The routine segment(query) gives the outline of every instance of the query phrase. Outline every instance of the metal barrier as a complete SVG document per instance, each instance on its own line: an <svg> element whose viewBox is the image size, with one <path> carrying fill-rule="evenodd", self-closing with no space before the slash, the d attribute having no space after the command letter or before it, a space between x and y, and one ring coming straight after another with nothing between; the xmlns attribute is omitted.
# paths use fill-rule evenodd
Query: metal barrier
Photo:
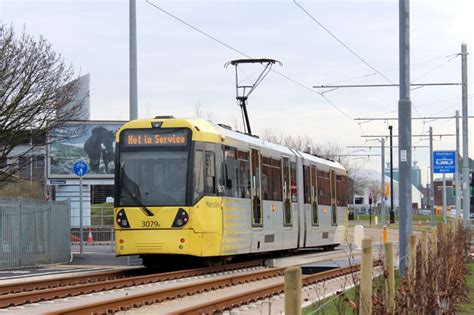
<svg viewBox="0 0 474 315"><path fill-rule="evenodd" d="M84 227L83 232L83 240L84 244L97 245L111 245L114 241L114 227ZM80 232L79 228L71 228L71 236L70 240L72 244L79 244L80 240Z"/></svg>
<svg viewBox="0 0 474 315"><path fill-rule="evenodd" d="M70 233L70 215L69 202L65 202L46 201L22 198L0 198L0 269L12 268L37 265L42 264L66 262L70 260L71 256L71 249L68 241Z"/></svg>

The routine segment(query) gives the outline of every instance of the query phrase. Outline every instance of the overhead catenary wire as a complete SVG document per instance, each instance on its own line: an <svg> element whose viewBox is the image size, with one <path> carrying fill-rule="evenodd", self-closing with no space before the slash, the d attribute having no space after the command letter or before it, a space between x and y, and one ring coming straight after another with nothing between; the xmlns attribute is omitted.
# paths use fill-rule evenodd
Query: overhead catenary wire
<svg viewBox="0 0 474 315"><path fill-rule="evenodd" d="M159 6L149 0L146 0L146 4L147 3L156 9L176 20L197 32L212 40L229 49L247 58L252 58L251 56L237 49L202 30L196 27L175 15L165 10ZM329 104L351 121L354 122L352 117L344 111L338 106L336 104L325 97L320 93L316 92L311 86L308 86L272 68L271 71L286 79L303 88L311 92L320 96Z"/></svg>
<svg viewBox="0 0 474 315"><path fill-rule="evenodd" d="M363 58L346 44L333 33L319 21L301 5L295 0L293 0L293 3L297 6L316 23L347 50L358 59L367 66L374 71L380 76L390 83L394 84L395 83L383 74L377 69L370 64Z"/></svg>
<svg viewBox="0 0 474 315"><path fill-rule="evenodd" d="M381 72L369 63L357 53L346 44L333 33L319 21L301 5L295 0L293 0L293 3L298 7L307 15L317 24L323 29L332 37L345 48L353 55L363 63L378 74L381 77L391 84L395 84L394 82L387 77ZM418 107L413 104L412 103L412 107L415 112L419 117L421 115L420 114L417 108Z"/></svg>
<svg viewBox="0 0 474 315"><path fill-rule="evenodd" d="M337 84L351 81L372 76L377 75L376 71L371 73L369 73L362 75L353 77L349 77L349 78L337 81L330 82L325 85L335 85ZM413 63L410 64L410 67L412 67L423 64L428 63L439 60L454 57L452 56L457 56L460 54L456 53L454 54L446 55L439 57L429 59L420 61ZM394 71L399 70L398 66L393 68L387 69L380 71L383 73L391 72Z"/></svg>

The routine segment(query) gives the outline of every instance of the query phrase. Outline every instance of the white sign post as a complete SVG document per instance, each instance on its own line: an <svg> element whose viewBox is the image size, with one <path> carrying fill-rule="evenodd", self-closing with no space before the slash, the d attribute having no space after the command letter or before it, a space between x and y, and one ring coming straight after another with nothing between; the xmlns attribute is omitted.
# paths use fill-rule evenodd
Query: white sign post
<svg viewBox="0 0 474 315"><path fill-rule="evenodd" d="M79 176L80 182L80 186L79 190L80 194L80 244L80 256L82 259L83 255L83 205L82 184L83 186L82 180L83 176L87 174L89 168L87 162L83 160L78 160L73 166L73 170L76 175Z"/></svg>

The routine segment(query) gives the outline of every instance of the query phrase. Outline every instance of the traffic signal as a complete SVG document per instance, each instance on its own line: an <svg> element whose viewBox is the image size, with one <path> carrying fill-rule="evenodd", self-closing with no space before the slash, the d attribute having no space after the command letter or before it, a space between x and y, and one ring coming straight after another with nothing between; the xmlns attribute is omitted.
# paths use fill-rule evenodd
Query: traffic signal
<svg viewBox="0 0 474 315"><path fill-rule="evenodd" d="M369 194L369 198L368 196L369 200L369 205L372 205L372 199L373 201L372 196L372 194Z"/></svg>

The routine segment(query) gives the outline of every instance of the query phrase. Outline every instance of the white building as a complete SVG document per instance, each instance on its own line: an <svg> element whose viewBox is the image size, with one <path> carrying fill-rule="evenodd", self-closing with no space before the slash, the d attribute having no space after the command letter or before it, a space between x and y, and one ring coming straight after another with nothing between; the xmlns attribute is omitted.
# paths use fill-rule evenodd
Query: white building
<svg viewBox="0 0 474 315"><path fill-rule="evenodd" d="M381 208L382 191L381 182L381 173L374 170L362 170L358 173L358 177L363 179L367 184L362 195L354 194L353 204L357 211L363 213L368 211L369 207L369 195L372 195L373 202L372 207L377 209ZM418 210L421 206L421 202L423 195L419 189L412 184L412 200L413 208ZM399 183L397 180L393 180L393 205L395 212L398 212L399 202ZM384 204L385 204L386 209L389 209L391 201L390 194L390 177L385 175L385 185L384 192L386 192Z"/></svg>

